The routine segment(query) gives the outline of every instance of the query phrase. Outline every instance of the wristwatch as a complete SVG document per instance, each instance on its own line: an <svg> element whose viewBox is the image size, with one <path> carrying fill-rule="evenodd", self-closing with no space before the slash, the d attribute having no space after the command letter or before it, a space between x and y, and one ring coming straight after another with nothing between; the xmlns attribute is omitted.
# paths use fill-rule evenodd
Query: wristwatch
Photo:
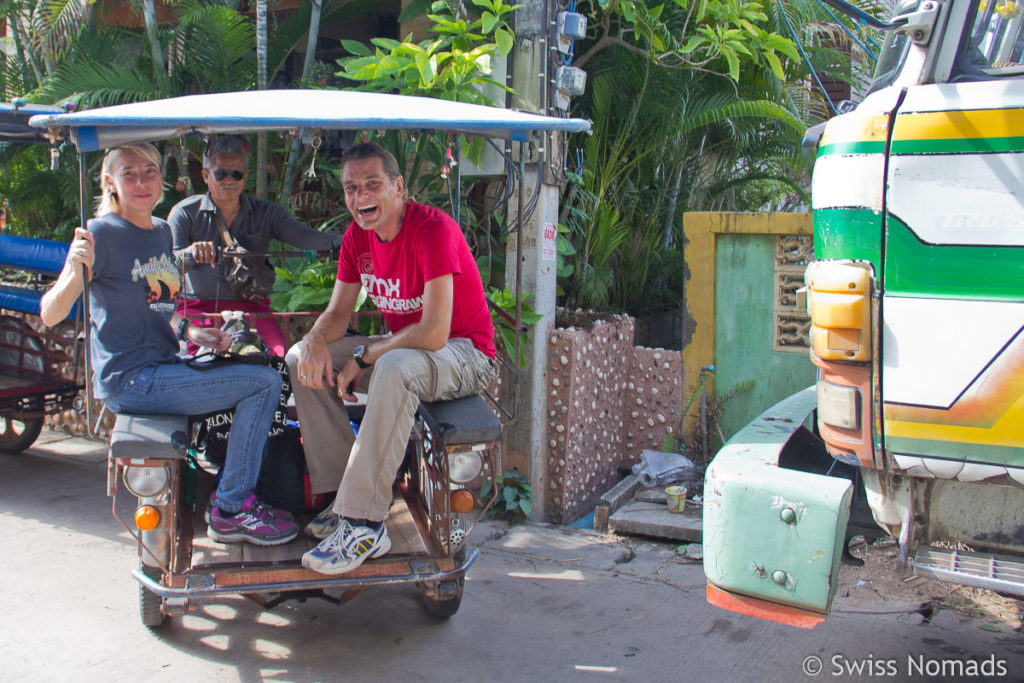
<svg viewBox="0 0 1024 683"><path fill-rule="evenodd" d="M187 341L187 328L191 325L190 321L186 318L182 318L178 325L177 330L177 338L183 341Z"/></svg>
<svg viewBox="0 0 1024 683"><path fill-rule="evenodd" d="M359 368L364 369L371 367L372 363L368 363L364 361L363 357L367 349L366 345L359 345L353 349L353 358Z"/></svg>

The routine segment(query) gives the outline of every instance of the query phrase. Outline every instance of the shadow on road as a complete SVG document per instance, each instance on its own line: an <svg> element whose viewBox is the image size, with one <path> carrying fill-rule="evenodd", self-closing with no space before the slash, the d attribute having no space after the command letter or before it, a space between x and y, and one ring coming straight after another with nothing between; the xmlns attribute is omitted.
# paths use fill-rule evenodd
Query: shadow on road
<svg viewBox="0 0 1024 683"><path fill-rule="evenodd" d="M29 448L18 455L0 455L0 500L2 504L2 514L119 542L129 546L135 544L112 516L111 499L106 496L106 454L101 444L92 449L73 453L54 452L45 446ZM131 515L133 507L130 500L118 513Z"/></svg>

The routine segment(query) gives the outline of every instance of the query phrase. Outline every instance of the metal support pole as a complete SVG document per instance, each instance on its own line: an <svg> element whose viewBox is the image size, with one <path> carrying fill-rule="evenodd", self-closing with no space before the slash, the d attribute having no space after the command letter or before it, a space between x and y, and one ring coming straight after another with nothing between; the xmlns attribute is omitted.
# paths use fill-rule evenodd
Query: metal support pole
<svg viewBox="0 0 1024 683"><path fill-rule="evenodd" d="M461 201L462 197L461 174L461 168L458 163L462 158L462 148L461 143L462 139L462 135L455 135L456 152L454 156L455 162L452 169L454 176L456 190L454 212L455 222L461 225Z"/></svg>
<svg viewBox="0 0 1024 683"><path fill-rule="evenodd" d="M525 198L525 191L524 187L525 175L524 142L518 141L519 172L517 186L516 258L515 271L515 305L514 324L515 334L514 355L512 359L513 375L513 399L512 414L518 416L519 379L519 373L522 338L521 328L522 302L522 270L523 258L522 254L523 242L522 236L525 224L524 210Z"/></svg>
<svg viewBox="0 0 1024 683"><path fill-rule="evenodd" d="M90 299L89 292L90 286L88 268L83 265L82 270L83 283L82 304L85 338L84 360L85 368L85 375L84 380L86 401L85 406L87 429L88 438L95 438L95 431L93 421L93 395L90 339L91 335ZM86 227L88 219L88 207L89 203L87 158L85 152L78 151L79 167L79 184L80 222L82 229Z"/></svg>

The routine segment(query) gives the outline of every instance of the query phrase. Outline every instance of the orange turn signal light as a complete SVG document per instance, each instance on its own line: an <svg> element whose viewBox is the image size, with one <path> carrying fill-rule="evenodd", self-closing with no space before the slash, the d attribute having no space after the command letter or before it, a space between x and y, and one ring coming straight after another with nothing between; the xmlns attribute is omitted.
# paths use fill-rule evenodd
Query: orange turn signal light
<svg viewBox="0 0 1024 683"><path fill-rule="evenodd" d="M155 529L158 525L160 521L160 513L155 507L148 505L143 505L136 509L134 516L135 525L142 531L149 531Z"/></svg>
<svg viewBox="0 0 1024 683"><path fill-rule="evenodd" d="M468 513L472 510L475 504L474 496L467 489L459 489L451 493L451 509L455 512L463 514Z"/></svg>

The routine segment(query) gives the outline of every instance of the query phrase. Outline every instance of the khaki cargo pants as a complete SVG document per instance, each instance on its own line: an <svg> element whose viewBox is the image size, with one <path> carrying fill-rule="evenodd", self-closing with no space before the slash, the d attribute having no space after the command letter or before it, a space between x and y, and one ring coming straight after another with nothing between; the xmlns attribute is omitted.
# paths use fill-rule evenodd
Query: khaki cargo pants
<svg viewBox="0 0 1024 683"><path fill-rule="evenodd" d="M343 516L377 521L386 519L392 500L392 485L403 459L419 402L453 399L478 393L487 388L497 376L493 362L466 338L451 338L446 346L437 351L414 349L396 349L381 356L373 366L364 372L361 389L368 393L365 415L356 437L353 431L344 404L337 395L337 388L329 386L319 391L297 383L297 364L303 341L292 347L286 356L313 493L325 492L338 488L333 511ZM348 336L329 344L335 374L351 358L354 347L371 341L363 336Z"/></svg>

